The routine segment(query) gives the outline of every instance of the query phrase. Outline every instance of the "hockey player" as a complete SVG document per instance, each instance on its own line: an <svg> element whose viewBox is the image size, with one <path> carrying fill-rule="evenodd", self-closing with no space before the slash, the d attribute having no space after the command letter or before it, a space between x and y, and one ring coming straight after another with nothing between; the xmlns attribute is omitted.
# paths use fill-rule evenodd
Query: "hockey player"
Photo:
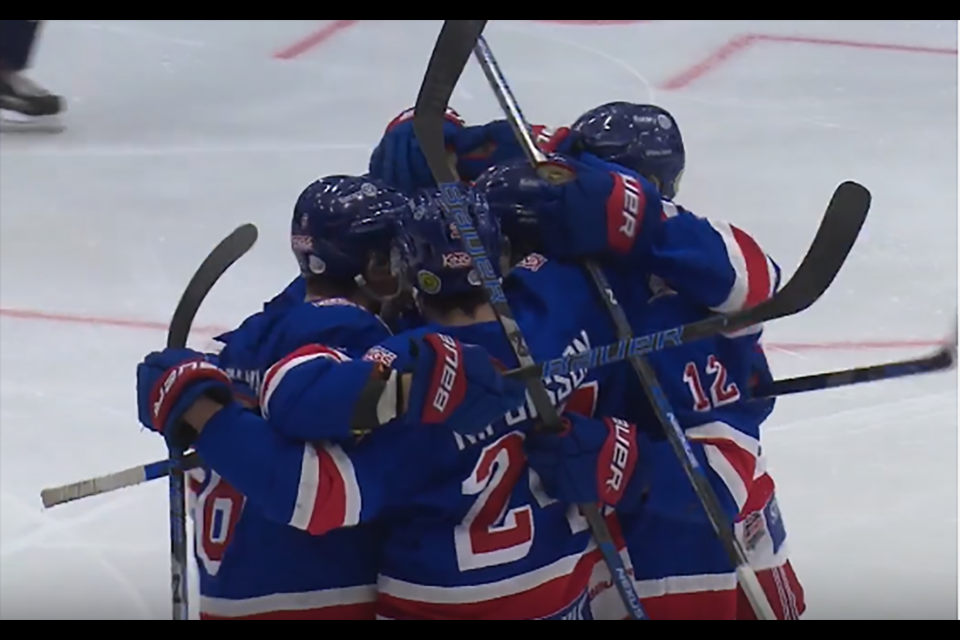
<svg viewBox="0 0 960 640"><path fill-rule="evenodd" d="M631 252L650 275L650 296L678 295L684 301L717 311L735 311L766 299L776 287L777 270L748 235L735 227L699 218L669 202L664 202L663 231L652 245L636 244ZM557 196L549 194L522 161L489 171L478 183L488 194L512 234L555 255L569 257L593 257L616 250L606 239L605 213L599 208L575 210L556 205ZM738 534L777 614L783 619L796 619L803 610L803 592L786 558L785 533L758 443L748 448L756 460L746 464L755 476L732 482L737 489L739 508L731 513ZM671 116L657 107L618 104L600 108L580 121L597 125L586 140L592 143L589 148L642 172L674 196L683 170L683 145ZM734 386L738 393L726 402L743 410L734 423L758 426L772 410L772 402L741 403L739 392L752 386L747 378ZM752 351L739 350L739 355L729 359L730 368L744 371L743 358L752 360L753 377L771 378L760 345L754 342ZM694 368L681 374L691 389L700 393L695 402L704 408L707 404ZM711 614L706 607L694 606L706 615L720 616L730 609L730 592ZM741 592L738 614L741 619L752 619L753 613ZM749 334L760 332L754 327L744 336L749 346ZM684 426L703 421L693 416ZM646 314L639 314L638 323L642 328ZM704 527L703 536L714 535ZM579 151L588 148L578 141ZM676 608L673 615L683 615Z"/></svg>
<svg viewBox="0 0 960 640"><path fill-rule="evenodd" d="M397 216L410 206L405 196L372 179L349 176L332 176L312 182L300 195L294 208L290 239L302 276L235 330L216 339L224 345L217 363L231 377L236 395L254 409L266 369L304 345L319 343L333 345L356 358L391 334L377 315L380 299L395 292L398 283L389 271L389 257ZM378 533L371 527L359 527L315 537L265 517L213 469L205 468L191 472L191 491L195 496L195 554L199 565L201 619L373 619L379 566L375 552Z"/></svg>
<svg viewBox="0 0 960 640"><path fill-rule="evenodd" d="M0 20L0 120L11 123L26 124L44 123L52 116L60 114L65 107L62 97L51 94L27 78L23 73L30 65L30 59L43 21L35 20Z"/></svg>
<svg viewBox="0 0 960 640"><path fill-rule="evenodd" d="M671 204L678 194L685 167L685 147L679 126L672 114L661 107L614 101L584 113L569 129L559 129L546 146L548 150L577 155L585 152L634 171L654 183L667 200L663 209L679 218L694 219L683 207ZM775 494L775 484L766 469L766 463L758 443L754 477L744 479L746 496L736 517L735 530L778 617L785 620L798 619L805 609L803 589L789 560L785 530ZM712 299L701 297L680 279L664 277L653 285L656 289L663 287L663 280L683 297L693 300L700 300L714 311L728 312L753 305L766 298L765 283L774 276L768 262L750 247L751 241L743 231L731 225L710 223L725 243L732 265L739 265L745 277L734 280L732 287L726 288L714 283L700 291L730 292L729 298L719 305ZM763 350L758 341L755 350L754 382L772 379ZM654 251L651 257L650 274L663 277L661 263L678 260L678 256ZM754 619L753 611L742 591L740 595L739 618L747 620ZM752 404L761 415L772 410L772 402ZM748 398L748 389L756 385L746 381L739 386ZM571 238L581 237L582 227L577 227ZM684 233L677 224L677 233Z"/></svg>
<svg viewBox="0 0 960 640"><path fill-rule="evenodd" d="M585 114L571 127L551 136L542 126L534 129L543 148L579 155L583 150L641 174L658 186L665 196L663 232L644 236L657 238L652 245L636 244L650 276L650 290L657 294L676 288L685 299L717 312L733 312L766 299L776 287L779 271L749 235L733 225L698 218L671 202L678 192L685 165L685 150L678 125L670 114L660 107L619 102L604 105ZM804 609L802 589L787 559L784 532L770 479L758 447L755 482L747 482L750 495L743 512L736 514L736 529L779 617L796 618ZM517 180L535 180L521 161L515 161L479 177L480 183L496 205L517 260L533 251L570 256L596 255L607 242L605 226L574 225L571 230L547 224L539 227L537 217L529 212L524 192L503 178L505 173L518 168ZM472 127L450 111L444 134L451 152L456 155L459 174L471 181L489 164L523 156L505 120ZM392 122L371 159L370 171L405 189L429 185L433 181L412 129L411 112L406 112ZM756 377L771 377L759 342L754 353ZM554 199L551 205L539 201L544 219L550 219L570 201ZM759 423L772 409L772 403L755 403ZM750 619L753 613L741 596L741 618ZM550 238L537 238L540 233L552 234ZM587 215L584 221L598 220Z"/></svg>
<svg viewBox="0 0 960 640"><path fill-rule="evenodd" d="M428 327L377 346L360 362L324 346L302 349L272 367L264 380L261 407L270 425L228 403L220 393L215 400L198 399L204 391L222 388L224 374L211 365L191 369L189 381L178 386L179 398L150 395L196 355L175 351L152 355L140 366L140 401L145 425L172 435L180 416L200 432L195 446L202 456L275 518L316 534L374 519L384 521L386 530L379 587L381 616L391 618L588 618L588 589L598 560L582 522L542 488L565 500L629 506L639 498L638 484L629 482L636 465L635 429L623 422L590 420L571 415L572 428L564 435L530 435L537 422L535 413L503 378L477 369L487 360L460 340L484 344L506 364L517 364L456 236L432 205L415 210L397 255L417 288ZM578 268L532 261L515 270L504 287L532 301L517 318L527 330L534 353L549 355L578 351L613 337L606 323L593 334L583 328L598 324L589 282ZM577 388L593 389L601 380L581 374L548 382L557 403L572 404ZM498 244L497 224L477 204L477 229L494 252ZM351 432L366 434L355 446L295 445L272 430L304 442L335 439ZM603 486L611 463L624 481ZM531 473L522 453L526 442L538 474ZM413 385L404 382L412 369ZM154 420L149 407L159 406Z"/></svg>

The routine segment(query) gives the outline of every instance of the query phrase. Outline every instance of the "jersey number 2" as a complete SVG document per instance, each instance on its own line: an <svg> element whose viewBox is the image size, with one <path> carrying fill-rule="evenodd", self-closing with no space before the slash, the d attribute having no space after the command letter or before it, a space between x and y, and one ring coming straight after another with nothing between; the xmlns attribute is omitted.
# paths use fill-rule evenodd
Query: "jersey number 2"
<svg viewBox="0 0 960 640"><path fill-rule="evenodd" d="M520 433L511 433L483 448L475 468L462 484L462 494L477 497L464 520L455 530L455 546L460 570L467 571L504 564L521 559L529 553L533 543L534 528L532 508L528 505L507 510L512 491L525 470L524 438Z"/></svg>
<svg viewBox="0 0 960 640"><path fill-rule="evenodd" d="M534 538L534 520L532 506L526 505L507 510L515 486L528 473L523 436L515 431L484 447L475 467L462 485L462 495L477 497L464 520L455 531L455 547L460 571L467 571L496 566L522 559L531 551ZM566 410L591 417L597 405L597 385L592 383L578 388L567 400ZM577 533L587 528L578 514L572 512L568 517L572 533ZM539 489L534 493L540 507L546 507L553 502L545 495L538 495Z"/></svg>
<svg viewBox="0 0 960 640"><path fill-rule="evenodd" d="M706 373L711 380L708 394L705 390L697 363L691 362L685 366L683 379L688 386L693 397L695 412L707 412L739 401L741 397L740 391L735 383L729 383L727 371L723 364L712 354L708 359L706 367Z"/></svg>

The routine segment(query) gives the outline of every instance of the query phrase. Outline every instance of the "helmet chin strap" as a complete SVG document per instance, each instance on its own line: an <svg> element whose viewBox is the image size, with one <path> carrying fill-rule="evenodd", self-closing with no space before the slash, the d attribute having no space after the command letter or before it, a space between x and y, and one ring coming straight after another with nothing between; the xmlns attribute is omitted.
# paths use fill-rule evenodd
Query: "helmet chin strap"
<svg viewBox="0 0 960 640"><path fill-rule="evenodd" d="M361 292L379 307L376 312L385 322L389 322L399 316L403 309L401 302L401 297L409 291L404 286L403 278L398 278L396 290L389 294L381 294L376 292L363 275L358 275L353 279ZM417 291L413 290L414 298Z"/></svg>

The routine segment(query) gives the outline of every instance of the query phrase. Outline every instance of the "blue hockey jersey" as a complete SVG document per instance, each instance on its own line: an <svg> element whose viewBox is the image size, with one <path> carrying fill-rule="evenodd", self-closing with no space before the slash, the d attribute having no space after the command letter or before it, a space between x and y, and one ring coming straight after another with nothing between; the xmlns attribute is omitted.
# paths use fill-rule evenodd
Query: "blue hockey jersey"
<svg viewBox="0 0 960 640"><path fill-rule="evenodd" d="M774 401L749 402L749 391L757 377L771 377L759 344L762 327L752 327L741 332L693 342L683 347L651 354L648 358L696 457L719 498L728 523L736 523L766 491L760 448L760 426L773 410ZM653 619L735 619L737 614L736 575L690 483L675 456L652 456L643 467L647 490L643 511L620 518L638 586L638 594ZM710 314L706 300L696 294L695 282L686 280L684 270L672 269L649 290L640 289L617 272L611 277L636 335L650 333L701 320ZM601 395L599 412L616 412L638 425L650 443L664 444L663 430L645 394L637 387L622 398ZM620 606L610 589L606 594L597 594L597 610ZM779 285L778 270L772 265L768 295ZM756 304L767 298L758 296L747 304ZM677 290L663 284L668 277ZM678 293L687 284L687 295Z"/></svg>
<svg viewBox="0 0 960 640"><path fill-rule="evenodd" d="M383 527L378 609L382 618L447 619L589 618L589 593L599 558L584 524L570 507L550 499L525 464L524 436L537 422L531 406L506 417L473 439L455 434L447 428L393 422L351 446L336 443L312 444L325 437L329 420L345 420L333 401L351 406L366 378L351 373L358 363L324 346L311 353L308 348L271 368L261 395L270 428L258 428L235 408L225 408L206 425L196 445L199 452L274 518L317 534L374 521ZM536 358L579 352L614 340L612 327L599 310L595 290L580 268L542 260L529 260L513 272L505 288ZM548 388L559 406L579 405L583 413L592 413L597 390L616 383L616 366L548 381ZM508 366L517 364L498 322L463 327L425 328L420 331L440 330L469 343L481 344ZM400 368L407 357L408 336L398 336L369 351L367 359ZM235 434L238 421L245 421L259 442L241 453ZM295 445L273 431L309 444Z"/></svg>
<svg viewBox="0 0 960 640"><path fill-rule="evenodd" d="M379 566L377 560L377 533L371 526L337 531L317 538L265 517L213 469L204 468L191 472L191 489L195 496L195 552L199 566L201 619L372 619L375 599L375 582ZM385 326L372 314L340 298L306 304L303 283L299 279L238 328L218 338L225 345L218 358L247 402L255 407L265 371L284 356L306 344L321 342L358 355L390 335Z"/></svg>

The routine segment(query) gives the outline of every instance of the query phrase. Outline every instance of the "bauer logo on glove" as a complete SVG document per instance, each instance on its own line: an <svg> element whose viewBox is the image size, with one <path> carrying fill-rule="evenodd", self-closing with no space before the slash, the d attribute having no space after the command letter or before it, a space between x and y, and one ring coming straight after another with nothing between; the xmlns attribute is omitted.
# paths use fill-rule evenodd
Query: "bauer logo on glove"
<svg viewBox="0 0 960 640"><path fill-rule="evenodd" d="M165 376L159 382L152 393L152 408L154 425L161 432L168 419L171 406L168 402L168 398L178 396L187 385L204 379L221 378L224 384L230 385L230 379L216 366L204 359L199 359L185 362L168 370Z"/></svg>
<svg viewBox="0 0 960 640"><path fill-rule="evenodd" d="M462 354L459 344L452 338L443 334L433 334L425 337L426 341L431 342L433 347L442 357L438 361L432 386L435 390L433 401L424 413L423 419L425 423L439 423L448 420L448 411L459 405L465 394L465 382L460 374L460 365Z"/></svg>
<svg viewBox="0 0 960 640"><path fill-rule="evenodd" d="M637 448L636 435L632 426L624 420L617 418L605 418L604 421L610 430L610 436L606 441L600 456L600 460L607 461L607 478L600 477L601 482L598 493L603 504L616 505L621 501L628 481L633 475L637 457Z"/></svg>

